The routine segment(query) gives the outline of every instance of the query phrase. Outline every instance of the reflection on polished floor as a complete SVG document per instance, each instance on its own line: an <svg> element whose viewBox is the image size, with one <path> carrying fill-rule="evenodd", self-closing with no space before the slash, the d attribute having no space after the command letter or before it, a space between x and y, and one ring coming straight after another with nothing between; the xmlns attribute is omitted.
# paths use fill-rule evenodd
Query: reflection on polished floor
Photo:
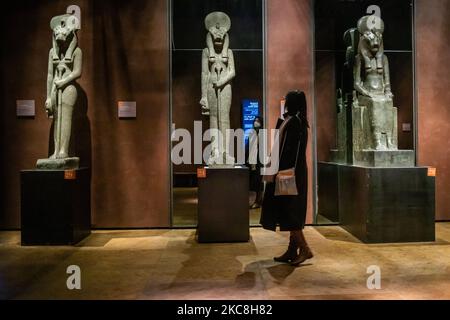
<svg viewBox="0 0 450 320"><path fill-rule="evenodd" d="M282 252L288 240L288 234L273 233L257 228L252 230L252 239L249 243L201 245L195 242L195 230L107 231L97 231L76 247L20 247L20 232L0 232L0 299L225 299L450 299L450 224L437 224L437 243L423 244L364 245L338 227L306 228L306 234L316 255L307 265L297 268L273 262L272 257ZM67 266L78 265L81 269L81 291L66 290ZM382 289L373 291L367 289L367 268L373 265L380 266L382 274Z"/></svg>

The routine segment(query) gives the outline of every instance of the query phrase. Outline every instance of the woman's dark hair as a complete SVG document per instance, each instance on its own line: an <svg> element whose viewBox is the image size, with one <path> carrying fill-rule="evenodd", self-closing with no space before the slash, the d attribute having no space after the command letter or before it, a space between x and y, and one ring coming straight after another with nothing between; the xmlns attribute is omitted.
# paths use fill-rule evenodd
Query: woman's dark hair
<svg viewBox="0 0 450 320"><path fill-rule="evenodd" d="M255 122L258 121L260 122L261 126L262 129L264 126L263 118L260 116L256 116L253 122L253 126Z"/></svg>
<svg viewBox="0 0 450 320"><path fill-rule="evenodd" d="M307 118L307 106L305 93L302 91L295 90L297 91L292 91L287 94L286 97L285 107L286 107L288 115L293 116L297 116L309 127L308 121Z"/></svg>

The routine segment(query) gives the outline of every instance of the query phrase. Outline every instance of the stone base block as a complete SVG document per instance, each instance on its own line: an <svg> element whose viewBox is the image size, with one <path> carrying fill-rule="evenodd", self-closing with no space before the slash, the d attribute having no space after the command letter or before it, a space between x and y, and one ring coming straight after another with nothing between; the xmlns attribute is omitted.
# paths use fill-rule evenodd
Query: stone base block
<svg viewBox="0 0 450 320"><path fill-rule="evenodd" d="M69 170L78 169L79 167L80 159L77 157L70 157L72 158L56 159L42 159L38 160L36 165L37 169L42 170Z"/></svg>
<svg viewBox="0 0 450 320"><path fill-rule="evenodd" d="M249 171L247 167L224 168L220 169L216 168L206 168L206 176L198 178L199 192L198 219L198 241L201 243L218 243L241 242L248 242L250 238L250 225L248 201L249 197Z"/></svg>
<svg viewBox="0 0 450 320"><path fill-rule="evenodd" d="M383 151L376 151L369 150L365 151L354 151L354 164L358 166L375 167L383 167L387 168L392 167L415 167L415 152L412 150L405 150Z"/></svg>
<svg viewBox="0 0 450 320"><path fill-rule="evenodd" d="M74 175L67 179L64 170L27 170L21 172L21 241L23 246L46 245L75 245L90 234L91 221L90 170L86 168L74 170Z"/></svg>
<svg viewBox="0 0 450 320"><path fill-rule="evenodd" d="M331 216L339 218L341 226L364 243L396 243L419 242L435 242L435 177L429 176L427 167L398 168L371 168L320 162L319 167L319 212L327 217Z"/></svg>
<svg viewBox="0 0 450 320"><path fill-rule="evenodd" d="M346 152L344 151L334 149L330 151L330 161L334 163L346 163L347 161L347 159Z"/></svg>

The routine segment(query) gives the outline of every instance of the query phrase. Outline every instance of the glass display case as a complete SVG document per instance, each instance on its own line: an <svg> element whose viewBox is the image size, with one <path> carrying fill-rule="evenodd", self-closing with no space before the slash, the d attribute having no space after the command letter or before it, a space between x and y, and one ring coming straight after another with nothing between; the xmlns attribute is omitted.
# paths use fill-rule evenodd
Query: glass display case
<svg viewBox="0 0 450 320"><path fill-rule="evenodd" d="M346 97L343 97L344 77L353 77L353 69L349 71L344 69L348 53L348 45L344 40L344 35L350 28L357 28L358 20L364 16L373 14L379 15L384 22L384 32L382 37L384 41L384 52L389 61L390 77L393 96L393 103L398 112L398 150L414 150L416 133L415 114L414 43L413 31L414 27L414 1L410 0L383 1L365 0L351 1L333 0L316 0L314 5L315 25L315 105L317 117L316 139L317 147L318 203L316 222L320 224L334 224L340 222L337 205L338 193L337 186L333 184L320 182L330 180L325 176L330 173L323 169L326 163L333 162L332 150L338 150L338 114ZM352 80L347 91L351 93L353 84ZM356 44L355 50L359 50Z"/></svg>
<svg viewBox="0 0 450 320"><path fill-rule="evenodd" d="M172 0L170 17L171 47L171 121L175 128L187 129L194 137L194 122L202 122L202 131L205 132L209 127L209 118L202 115L201 100L201 87L202 55L203 49L207 47L206 38L205 17L210 13L216 11L225 12L231 19L231 28L229 32L229 48L233 51L236 71L236 76L233 80L232 100L230 115L231 129L243 128L243 114L245 110L242 105L247 101L252 101L259 106L259 114L264 115L263 99L264 93L264 0L256 0L237 1L229 0L197 0L194 7L191 0ZM192 164L172 165L172 226L177 227L197 226L198 191L197 176L197 169L203 166L195 163L192 158ZM251 224L259 224L259 210L251 210Z"/></svg>

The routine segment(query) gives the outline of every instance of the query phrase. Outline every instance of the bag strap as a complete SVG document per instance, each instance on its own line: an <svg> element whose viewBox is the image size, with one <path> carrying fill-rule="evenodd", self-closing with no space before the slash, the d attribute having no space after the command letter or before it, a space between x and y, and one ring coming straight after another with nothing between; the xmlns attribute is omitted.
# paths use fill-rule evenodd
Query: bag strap
<svg viewBox="0 0 450 320"><path fill-rule="evenodd" d="M300 136L298 145L297 149L297 153L295 163L295 167L297 167L299 157L301 142L302 142L302 138L303 132L300 132ZM299 120L302 125L302 119L296 116Z"/></svg>
<svg viewBox="0 0 450 320"><path fill-rule="evenodd" d="M292 118L291 116L289 119L285 120L285 122L281 125L280 130L280 135L283 140L283 142L280 155L282 155L284 151L285 144L288 136L284 135L287 124Z"/></svg>

